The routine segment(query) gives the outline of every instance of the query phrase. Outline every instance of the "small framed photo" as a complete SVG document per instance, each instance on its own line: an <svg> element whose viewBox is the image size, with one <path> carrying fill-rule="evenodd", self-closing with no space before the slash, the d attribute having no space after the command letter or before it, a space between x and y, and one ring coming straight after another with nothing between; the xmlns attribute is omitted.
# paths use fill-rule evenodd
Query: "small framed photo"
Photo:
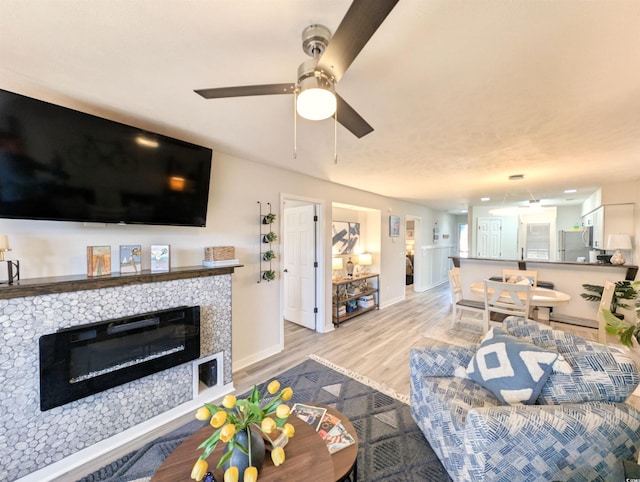
<svg viewBox="0 0 640 482"><path fill-rule="evenodd" d="M120 273L127 273L140 274L141 270L141 245L120 245Z"/></svg>
<svg viewBox="0 0 640 482"><path fill-rule="evenodd" d="M400 233L400 217L398 216L390 215L389 218L389 236L392 237L398 237Z"/></svg>
<svg viewBox="0 0 640 482"><path fill-rule="evenodd" d="M90 277L110 275L111 273L111 246L87 246L87 275Z"/></svg>
<svg viewBox="0 0 640 482"><path fill-rule="evenodd" d="M151 261L151 271L170 271L170 245L152 245L150 249Z"/></svg>

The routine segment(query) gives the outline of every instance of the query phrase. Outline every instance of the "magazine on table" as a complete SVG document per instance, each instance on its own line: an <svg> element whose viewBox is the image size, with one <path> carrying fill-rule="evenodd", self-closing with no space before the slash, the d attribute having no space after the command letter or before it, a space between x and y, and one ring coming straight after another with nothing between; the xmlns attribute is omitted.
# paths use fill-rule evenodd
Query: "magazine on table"
<svg viewBox="0 0 640 482"><path fill-rule="evenodd" d="M330 453L333 454L355 443L354 439L348 432L342 423L338 423L329 431L324 439Z"/></svg>
<svg viewBox="0 0 640 482"><path fill-rule="evenodd" d="M291 413L292 413L310 425L314 428L314 430L318 431L321 422L326 412L326 408L324 408L297 403L292 407Z"/></svg>
<svg viewBox="0 0 640 482"><path fill-rule="evenodd" d="M327 412L324 415L319 425L318 432L323 439L324 440L331 429L333 429L336 425L340 423L340 419L331 414Z"/></svg>

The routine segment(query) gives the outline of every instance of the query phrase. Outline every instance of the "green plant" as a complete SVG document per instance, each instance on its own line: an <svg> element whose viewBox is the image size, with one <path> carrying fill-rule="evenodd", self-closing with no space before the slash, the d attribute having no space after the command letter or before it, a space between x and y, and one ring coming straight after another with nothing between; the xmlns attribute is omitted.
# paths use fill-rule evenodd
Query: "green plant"
<svg viewBox="0 0 640 482"><path fill-rule="evenodd" d="M267 213L269 214L264 215L262 220L263 224L271 224L275 221L276 217L276 214L272 213Z"/></svg>
<svg viewBox="0 0 640 482"><path fill-rule="evenodd" d="M265 270L267 271L263 271L262 275L263 279L267 281L271 281L275 279L275 272L272 270Z"/></svg>
<svg viewBox="0 0 640 482"><path fill-rule="evenodd" d="M264 235L264 238L265 242L275 242L277 239L277 235L272 231Z"/></svg>
<svg viewBox="0 0 640 482"><path fill-rule="evenodd" d="M610 310L611 313L616 314L618 308L629 309L629 305L620 301L621 300L631 300L635 299L638 293L630 281L625 280L616 282L616 284ZM592 293L582 293L580 296L587 301L600 302L604 287L599 285L583 284L582 287Z"/></svg>
<svg viewBox="0 0 640 482"><path fill-rule="evenodd" d="M265 252L264 252L262 256L263 261L269 261L276 258L276 256L273 250L269 250Z"/></svg>
<svg viewBox="0 0 640 482"><path fill-rule="evenodd" d="M612 335L619 336L620 341L624 346L633 347L633 339L635 338L636 342L640 345L640 298L639 293L640 285L640 281L629 283L631 289L633 289L635 293L635 310L636 320L634 324L623 319L619 319L611 310L602 309L607 324L605 328L606 332Z"/></svg>

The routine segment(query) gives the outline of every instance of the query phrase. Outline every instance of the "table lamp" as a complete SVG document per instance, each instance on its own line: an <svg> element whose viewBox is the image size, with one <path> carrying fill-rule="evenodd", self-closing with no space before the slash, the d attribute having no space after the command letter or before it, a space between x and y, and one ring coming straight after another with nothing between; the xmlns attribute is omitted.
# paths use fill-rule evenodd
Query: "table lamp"
<svg viewBox="0 0 640 482"><path fill-rule="evenodd" d="M358 263L362 268L362 273L367 274L369 273L369 268L372 264L372 255L369 253L363 253L358 256Z"/></svg>
<svg viewBox="0 0 640 482"><path fill-rule="evenodd" d="M7 266L7 279L6 284L11 285L15 280L19 280L19 261L14 262L10 260L6 260ZM4 262L4 253L10 251L8 239L8 235L0 235L0 262ZM0 284L4 284L6 282L0 282ZM15 269L15 275L14 272L14 267Z"/></svg>
<svg viewBox="0 0 640 482"><path fill-rule="evenodd" d="M339 280L342 276L341 270L343 269L343 259L341 258L332 258L332 265L333 279L335 280Z"/></svg>
<svg viewBox="0 0 640 482"><path fill-rule="evenodd" d="M610 263L614 265L622 265L627 261L624 257L621 252L621 250L630 250L632 249L630 236L626 234L610 234L608 237L606 247L607 250L616 250L614 254L610 259Z"/></svg>
<svg viewBox="0 0 640 482"><path fill-rule="evenodd" d="M4 252L9 251L10 251L8 240L8 236L3 234L4 235L0 235L0 261L4 261Z"/></svg>

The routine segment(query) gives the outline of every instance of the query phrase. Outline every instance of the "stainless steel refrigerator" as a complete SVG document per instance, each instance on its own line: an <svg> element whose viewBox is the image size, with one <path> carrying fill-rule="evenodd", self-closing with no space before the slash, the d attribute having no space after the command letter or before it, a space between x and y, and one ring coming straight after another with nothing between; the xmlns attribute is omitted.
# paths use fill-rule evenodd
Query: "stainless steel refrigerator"
<svg viewBox="0 0 640 482"><path fill-rule="evenodd" d="M583 230L574 230L570 231L560 231L558 238L558 248L559 253L558 260L564 262L577 262L579 258L584 258L584 260L588 261L590 248L588 246L587 232Z"/></svg>

